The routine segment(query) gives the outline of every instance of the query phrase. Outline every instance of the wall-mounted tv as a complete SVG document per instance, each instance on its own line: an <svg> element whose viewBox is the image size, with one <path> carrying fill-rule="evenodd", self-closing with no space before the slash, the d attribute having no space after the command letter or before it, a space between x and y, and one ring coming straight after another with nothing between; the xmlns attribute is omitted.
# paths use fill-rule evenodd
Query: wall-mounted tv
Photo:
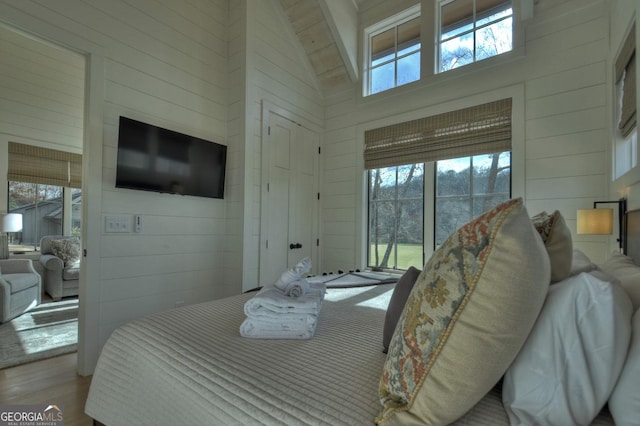
<svg viewBox="0 0 640 426"><path fill-rule="evenodd" d="M119 122L118 148L116 178L116 187L159 192L215 198L224 198L224 190L227 146L148 124L121 116Z"/></svg>

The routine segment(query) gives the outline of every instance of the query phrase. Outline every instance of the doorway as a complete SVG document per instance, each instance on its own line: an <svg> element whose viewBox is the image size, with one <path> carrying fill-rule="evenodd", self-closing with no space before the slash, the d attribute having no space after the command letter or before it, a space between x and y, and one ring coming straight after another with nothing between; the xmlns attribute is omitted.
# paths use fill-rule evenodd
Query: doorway
<svg viewBox="0 0 640 426"><path fill-rule="evenodd" d="M69 154L81 158L84 144L86 56L5 25L0 25L0 43L3 53L0 58L0 80L3 86L0 96L6 112L0 119L0 149L3 158L10 158L9 145L27 147L26 151L10 151L14 157L20 156L20 167L14 167L7 179L11 164L0 163L2 182L0 211L19 213L22 218L22 231L13 233L10 246L11 258L28 258L44 280L44 271L40 262L39 241L44 234L78 235L81 228L82 197L79 180L67 183L57 175L52 179L50 175L35 177L33 173L16 174L16 170L24 171L30 168L41 171L61 159L60 155ZM24 336L18 336L14 356L19 357L22 350L28 362L76 350L78 331L78 298L66 298L59 302L52 302L45 292L43 283L42 303L25 314L20 324L13 324L14 331L27 330L34 336L29 344ZM80 177L82 166L65 162L66 178L72 175ZM44 344L39 350L37 343L39 338Z"/></svg>

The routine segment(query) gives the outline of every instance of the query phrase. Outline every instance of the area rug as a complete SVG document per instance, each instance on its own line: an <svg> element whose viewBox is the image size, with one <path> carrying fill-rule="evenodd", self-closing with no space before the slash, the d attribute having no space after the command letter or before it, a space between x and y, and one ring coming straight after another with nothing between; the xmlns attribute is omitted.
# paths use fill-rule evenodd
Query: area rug
<svg viewBox="0 0 640 426"><path fill-rule="evenodd" d="M0 369L77 351L78 325L77 321L78 311L78 299L74 298L53 302L44 303L8 322L0 325Z"/></svg>

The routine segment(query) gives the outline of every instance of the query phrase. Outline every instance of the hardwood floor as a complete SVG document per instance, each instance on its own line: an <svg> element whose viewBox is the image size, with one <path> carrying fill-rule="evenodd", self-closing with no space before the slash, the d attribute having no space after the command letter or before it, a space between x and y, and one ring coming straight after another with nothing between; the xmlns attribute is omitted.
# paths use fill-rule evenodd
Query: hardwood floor
<svg viewBox="0 0 640 426"><path fill-rule="evenodd" d="M47 404L56 404L63 408L65 426L89 426L93 424L92 419L84 413L84 407L92 377L84 377L77 375L77 353L72 353L49 359L0 370L0 405Z"/></svg>

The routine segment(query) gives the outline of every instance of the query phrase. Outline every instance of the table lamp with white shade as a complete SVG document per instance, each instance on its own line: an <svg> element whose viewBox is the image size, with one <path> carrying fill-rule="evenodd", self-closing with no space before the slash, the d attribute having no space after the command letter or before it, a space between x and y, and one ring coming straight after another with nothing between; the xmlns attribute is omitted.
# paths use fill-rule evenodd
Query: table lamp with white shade
<svg viewBox="0 0 640 426"><path fill-rule="evenodd" d="M9 241L8 234L10 232L18 232L22 230L22 214L16 213L7 213L3 214L0 214L0 259L5 259L9 258L9 250L8 245Z"/></svg>

